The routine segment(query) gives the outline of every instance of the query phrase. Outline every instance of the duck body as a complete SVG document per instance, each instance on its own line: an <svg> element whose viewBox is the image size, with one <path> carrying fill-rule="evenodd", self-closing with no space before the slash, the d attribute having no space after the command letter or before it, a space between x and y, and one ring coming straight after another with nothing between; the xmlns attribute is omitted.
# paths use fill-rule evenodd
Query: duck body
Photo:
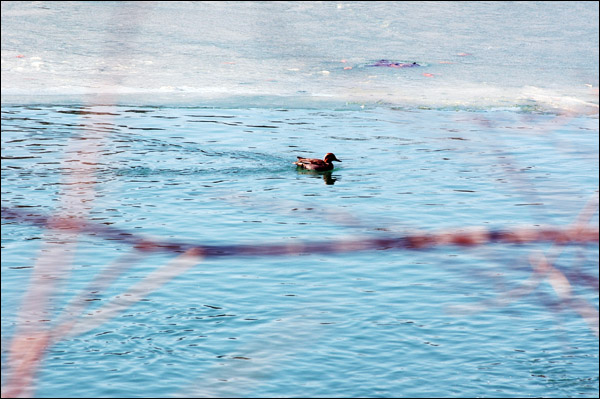
<svg viewBox="0 0 600 399"><path fill-rule="evenodd" d="M333 153L327 153L323 160L310 158L306 158L298 156L298 160L294 164L303 169L315 171L329 171L334 168L333 161L342 162L341 160L337 159Z"/></svg>

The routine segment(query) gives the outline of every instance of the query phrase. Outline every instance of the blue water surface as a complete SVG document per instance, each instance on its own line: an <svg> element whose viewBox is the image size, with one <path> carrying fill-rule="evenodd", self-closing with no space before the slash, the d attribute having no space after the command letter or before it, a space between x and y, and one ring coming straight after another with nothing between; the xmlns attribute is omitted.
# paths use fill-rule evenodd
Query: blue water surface
<svg viewBox="0 0 600 399"><path fill-rule="evenodd" d="M72 299L90 306L70 316L78 323L46 350L35 380L36 397L159 397L172 396L247 397L432 397L441 396L494 397L595 397L598 393L598 337L581 313L584 307L598 310L598 245L508 244L491 243L472 247L440 246L425 250L382 249L330 254L295 253L281 256L208 258L152 287L152 273L179 258L180 252L138 252L120 238L80 233L52 283L60 288L52 295L44 326L58 326ZM124 235L203 245L263 245L365 238L474 227L509 229L514 226L569 226L598 192L598 119L499 110L483 112L381 108L322 109L23 105L2 107L2 206L40 215L77 211L95 224L121 229ZM10 374L8 345L18 330L23 298L35 266L51 256L46 243L61 247L64 234L12 219L2 219L2 285L3 385ZM569 280L575 302L563 301L548 280L535 281L534 265L544 253ZM343 161L329 174L305 174L292 164L297 155L320 157L330 151ZM95 288L88 284L108 269L115 280ZM111 304L116 311L101 323L97 311L109 312ZM140 296L130 303L122 302L136 288ZM588 221L598 226L597 210Z"/></svg>

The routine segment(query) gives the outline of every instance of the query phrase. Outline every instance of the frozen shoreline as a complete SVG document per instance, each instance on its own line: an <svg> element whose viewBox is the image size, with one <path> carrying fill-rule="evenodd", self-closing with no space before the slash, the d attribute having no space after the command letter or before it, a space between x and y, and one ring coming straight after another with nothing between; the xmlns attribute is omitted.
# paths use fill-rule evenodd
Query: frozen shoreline
<svg viewBox="0 0 600 399"><path fill-rule="evenodd" d="M504 108L525 111L593 115L598 115L598 4L590 2L471 3L469 8L458 2L430 3L290 3L138 3L118 6L114 3L34 3L6 2L2 4L2 104L96 103L107 95L114 103L142 105L238 106L307 108L351 106L481 110ZM419 68L370 68L383 57L392 65L418 62Z"/></svg>

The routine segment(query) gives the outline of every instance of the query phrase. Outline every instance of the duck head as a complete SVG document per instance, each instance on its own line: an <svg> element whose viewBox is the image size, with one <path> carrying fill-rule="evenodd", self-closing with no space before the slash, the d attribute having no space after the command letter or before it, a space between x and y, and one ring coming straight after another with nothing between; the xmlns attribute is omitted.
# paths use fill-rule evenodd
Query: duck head
<svg viewBox="0 0 600 399"><path fill-rule="evenodd" d="M327 153L324 158L324 162L328 163L332 163L332 161L342 162L341 160L337 159L335 155L332 153Z"/></svg>

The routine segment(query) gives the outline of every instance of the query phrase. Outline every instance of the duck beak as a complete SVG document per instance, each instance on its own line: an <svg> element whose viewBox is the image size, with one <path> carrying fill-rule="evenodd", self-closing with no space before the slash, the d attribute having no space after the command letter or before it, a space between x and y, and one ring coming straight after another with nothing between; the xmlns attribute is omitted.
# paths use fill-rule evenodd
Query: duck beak
<svg viewBox="0 0 600 399"><path fill-rule="evenodd" d="M337 159L335 156L333 160L335 161L342 162L342 161L338 159Z"/></svg>

